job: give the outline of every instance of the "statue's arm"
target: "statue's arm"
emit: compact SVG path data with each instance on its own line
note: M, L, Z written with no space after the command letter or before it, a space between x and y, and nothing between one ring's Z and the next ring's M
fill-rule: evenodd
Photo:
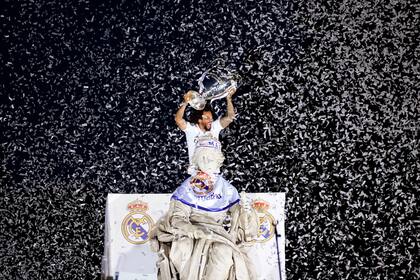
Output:
M249 241L256 237L258 233L259 228L259 224L258 217L256 212L254 208L249 209L245 209L241 204L237 204L230 208L230 213L232 218L231 225L230 234L236 236L237 240L244 241Z
M193 234L196 229L196 228L190 221L191 209L192 208L178 201L174 200L172 201L171 202L171 210L170 225L180 233L184 235L189 235Z
M171 227L178 229L183 229L191 225L189 219L191 212L191 208L176 200L172 200L170 204L170 223Z

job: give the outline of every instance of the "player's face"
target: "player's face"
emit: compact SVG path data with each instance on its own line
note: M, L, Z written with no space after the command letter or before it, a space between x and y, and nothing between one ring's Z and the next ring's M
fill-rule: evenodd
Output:
M200 126L204 128L207 132L208 131L211 129L213 119L212 114L212 113L208 111L204 111L206 112L203 112L202 117L199 121Z

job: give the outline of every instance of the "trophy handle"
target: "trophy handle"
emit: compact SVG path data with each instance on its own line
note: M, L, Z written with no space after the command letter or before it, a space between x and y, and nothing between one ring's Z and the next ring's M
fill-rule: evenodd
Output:
M222 82L221 78L216 75L212 73L209 73L209 69L202 74L198 80L199 88L199 93L202 94L205 88L204 84L203 83L205 77L210 77L216 81L216 84L220 84Z

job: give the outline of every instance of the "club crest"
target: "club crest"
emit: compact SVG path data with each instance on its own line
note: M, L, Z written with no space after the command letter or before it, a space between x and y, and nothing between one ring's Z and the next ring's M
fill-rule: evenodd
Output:
M274 218L268 211L270 207L269 203L263 200L254 200L252 204L252 207L256 210L259 220L259 229L256 241L257 242L263 243L268 241L273 237L275 233L274 230L274 226L275 222Z
M146 243L149 239L149 232L153 225L154 224L153 220L146 212L149 208L147 203L137 199L126 206L129 212L125 217L121 225L121 230L123 235L127 241L133 244L142 244Z
M214 184L212 179L211 176L204 172L199 171L192 179L191 179L189 183L192 190L196 196L205 196L209 194L213 191L214 188Z

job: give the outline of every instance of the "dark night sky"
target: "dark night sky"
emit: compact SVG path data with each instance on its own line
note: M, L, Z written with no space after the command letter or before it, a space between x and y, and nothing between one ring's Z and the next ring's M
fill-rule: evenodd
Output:
M414 12L420 8L414 1L246 1L6 1L0 12L1 35L0 130L1 171L0 184L0 279L97 279L100 274L100 262L103 246L105 198L108 192L141 193L172 192L186 176L187 151L183 133L176 129L173 116L186 90L197 87L196 80L214 59L223 59L228 67L241 75L243 81L234 98L238 118L221 136L226 161L222 172L238 189L253 192L286 191L287 279L418 279L418 221L419 145L418 140L419 100L419 18ZM225 101L213 102L219 115L225 112Z

